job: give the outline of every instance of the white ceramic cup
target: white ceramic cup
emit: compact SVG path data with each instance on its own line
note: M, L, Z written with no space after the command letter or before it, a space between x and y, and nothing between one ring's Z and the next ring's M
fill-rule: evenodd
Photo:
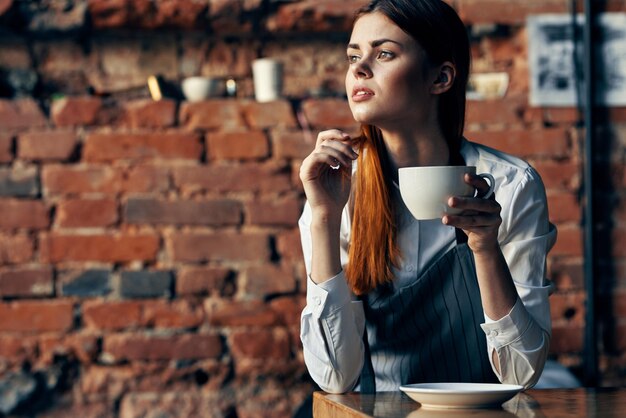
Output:
M191 102L196 102L201 101L213 96L217 96L220 94L221 80L216 78L197 76L187 77L182 81L181 86L182 91L186 99Z
M282 89L282 66L280 62L274 59L268 58L261 58L253 61L252 66L254 87L255 99L259 102L268 102L276 100L280 98Z
M440 218L446 214L457 214L460 210L451 208L447 204L449 198L455 196L462 196L467 197L476 195L476 189L464 181L465 173L476 174L476 166L429 166L427 167L405 167L399 169L399 187L402 199L414 217L419 220L423 220ZM487 199L493 194L496 179L490 174L484 173L478 175L488 180L490 187L489 191L481 197Z

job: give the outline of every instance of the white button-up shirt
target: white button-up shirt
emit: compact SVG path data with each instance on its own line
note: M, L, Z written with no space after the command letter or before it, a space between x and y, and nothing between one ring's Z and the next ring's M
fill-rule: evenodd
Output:
M489 361L500 382L531 386L538 380L547 356L551 332L551 322L548 298L551 288L546 278L546 256L556 240L556 229L549 223L544 186L537 172L524 161L490 148L464 140L460 151L467 165L477 167L477 173L491 173L496 180L495 193L496 199L501 206L502 223L499 230L498 240L518 292L519 299L508 315L496 321L485 316L485 323L481 325L486 337ZM365 320L362 302L357 300L348 287L342 270L338 275L318 285L309 278L307 282L307 304L301 314L301 337L306 365L313 379L324 391L338 393L354 390L362 369L364 358L363 336ZM397 286L402 287L414 280L432 263L456 245L455 229L442 224L440 220L418 221L411 219L400 225L397 238L402 257L401 264L394 272ZM306 203L299 224L306 269L310 276L312 250L310 228L312 216L310 208ZM343 211L340 235L342 266L347 264L351 222L348 206ZM397 381L381 382L377 381L377 390L397 390ZM500 366L500 372L494 367L492 355L494 351Z

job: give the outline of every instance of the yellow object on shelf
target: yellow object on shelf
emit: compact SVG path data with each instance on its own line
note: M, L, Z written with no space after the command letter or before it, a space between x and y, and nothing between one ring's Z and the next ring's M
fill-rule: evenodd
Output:
M153 75L148 78L147 82L148 86L151 96L154 101L158 101L162 99L162 94L159 82L156 76Z

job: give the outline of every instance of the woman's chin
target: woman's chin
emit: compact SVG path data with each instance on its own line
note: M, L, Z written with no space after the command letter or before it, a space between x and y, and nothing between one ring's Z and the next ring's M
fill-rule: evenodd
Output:
M352 112L354 120L359 123L362 124L372 124L373 120L372 115L367 112L361 112L357 110L353 110Z

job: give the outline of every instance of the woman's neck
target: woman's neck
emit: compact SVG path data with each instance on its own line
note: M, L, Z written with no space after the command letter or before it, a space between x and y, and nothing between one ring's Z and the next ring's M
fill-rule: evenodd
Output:
M388 155L395 169L403 167L448 165L450 158L449 148L447 142L441 133L439 129L423 129L417 130L413 127L406 130L382 130L382 135L387 149Z

